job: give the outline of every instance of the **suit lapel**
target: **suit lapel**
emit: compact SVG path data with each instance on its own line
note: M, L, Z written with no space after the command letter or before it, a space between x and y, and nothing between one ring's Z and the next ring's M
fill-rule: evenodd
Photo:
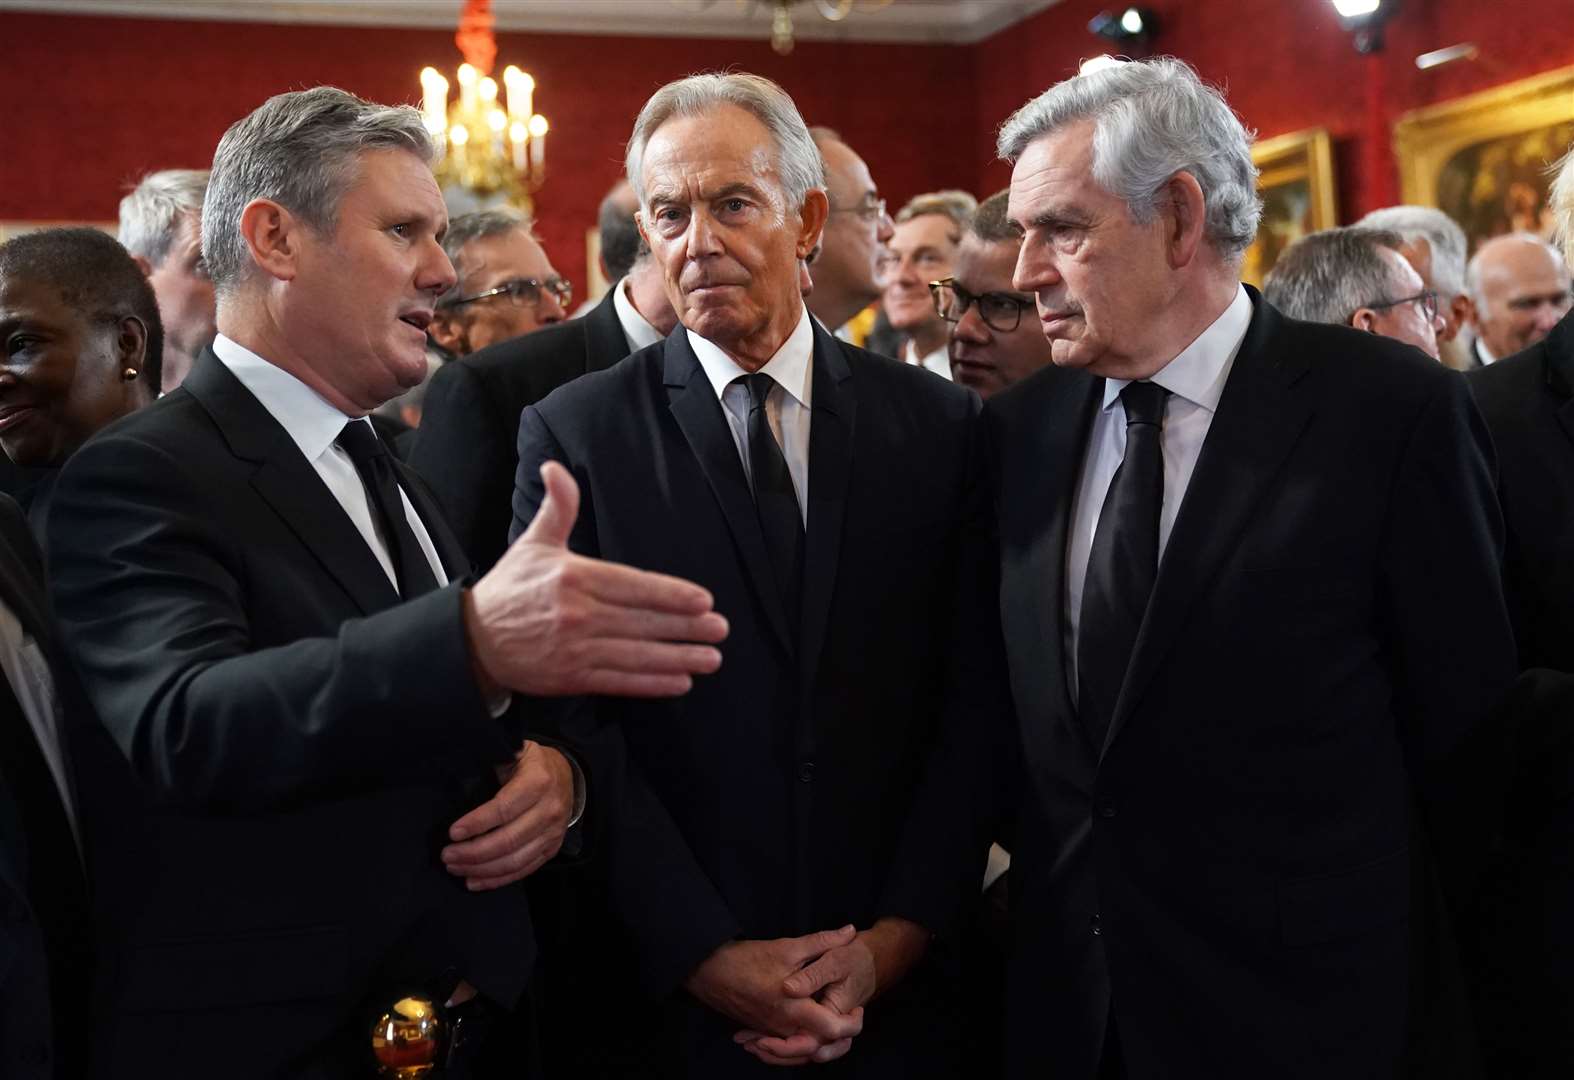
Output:
M1085 741L1084 726L1075 723L1066 671L1064 627L1066 553L1073 501L1093 419L1102 397L1104 381L1077 371L1053 369L1036 377L1017 404L1017 429L1007 434L996 452L1000 474L1000 497L996 506L1000 522L1003 594L1001 607L1005 640L1010 644L1013 691L1020 710L1024 741L1036 766L1042 766L1054 749L1053 726L1068 721Z
M762 531L736 445L714 389L688 344L686 333L680 325L664 343L664 381L672 414L688 443L722 511L754 591L781 646L791 654L794 650L780 596L773 581Z
M1570 440L1574 442L1574 312L1562 319L1543 344L1547 364L1546 376L1549 389L1555 397L1561 400L1556 412L1559 423Z
M849 380L852 373L841 345L816 322L814 326L814 341L807 522L802 599L800 667L804 686L812 686L823 643L836 579L849 482L851 476L857 397Z
M617 316L612 290L609 290L604 299L584 317L584 327L586 338L586 373L608 368L631 353L631 348ZM612 289L618 288L620 283L614 281Z
M286 432L217 357L205 349L183 385L207 410L235 456L258 465L250 480L254 488L290 528L365 615L396 605L399 596L358 529Z
M1282 317L1253 292L1255 312L1228 379L1164 553L1148 608L1137 638L1104 748L1107 753L1183 625L1188 611L1235 549L1252 512L1311 417L1311 395L1294 385L1310 372L1309 360L1294 341L1284 340Z

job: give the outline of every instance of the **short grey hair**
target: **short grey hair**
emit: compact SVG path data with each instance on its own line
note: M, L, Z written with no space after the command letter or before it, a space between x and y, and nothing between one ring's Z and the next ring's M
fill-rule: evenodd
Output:
M159 267L167 256L182 218L190 214L200 215L208 184L209 170L169 169L150 173L143 177L119 203L118 241L133 255L142 257L154 268Z
M1555 224L1555 234L1562 245L1566 261L1574 268L1574 148L1572 148L1555 167L1555 172L1549 192L1549 205Z
M1179 60L1167 57L1149 60L1121 62L1059 82L1017 110L1001 128L996 147L1001 158L1014 164L1031 143L1074 122L1093 121L1093 177L1104 189L1124 200L1135 222L1153 221L1161 188L1177 173L1187 172L1196 179L1205 201L1205 233L1215 248L1227 258L1239 259L1254 239L1262 210L1256 185L1258 173L1251 156L1251 135L1217 89L1203 83L1192 67Z
M1412 205L1400 205L1372 211L1355 223L1359 226L1388 230L1398 233L1406 244L1425 239L1431 251L1431 285L1445 302L1465 292L1467 241L1463 229L1442 210L1432 207Z
M439 298L437 306L441 307L452 303L464 294L464 270L461 259L463 249L475 240L521 230L534 240L533 219L514 207L501 206L467 213L451 219L441 244L454 269L456 277L455 284Z
M648 207L642 174L643 156L649 140L661 125L673 118L704 115L728 104L753 114L768 129L777 149L777 171L790 204L799 208L810 190L825 188L824 162L793 100L778 84L764 77L745 73L708 73L689 76L664 85L646 102L637 117L626 151L625 163L627 175L643 209Z
M1404 242L1402 235L1394 231L1353 226L1320 230L1300 238L1282 252L1264 281L1263 296L1287 316L1311 322L1347 325L1358 309L1399 299L1393 294L1393 264L1382 257L1380 248L1398 249Z
M956 227L959 240L961 232L969 226L978 207L977 199L968 192L955 189L949 189L917 195L909 200L896 214L894 222L900 224L921 216L940 215L949 218Z
M417 108L372 103L338 88L325 86L275 95L227 130L217 146L202 215L202 251L217 293L224 296L251 276L254 268L240 226L242 211L254 200L267 199L282 205L323 236L335 231L340 200L358 176L359 156L368 151L396 149L411 153L430 166L438 152Z

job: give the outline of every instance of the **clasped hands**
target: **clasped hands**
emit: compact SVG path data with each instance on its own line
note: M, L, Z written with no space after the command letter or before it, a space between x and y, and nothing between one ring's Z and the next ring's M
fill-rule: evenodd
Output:
M846 1054L863 1027L864 1007L878 992L896 981L919 960L928 943L927 931L905 919L885 918L863 933L850 926L794 938L734 941L720 947L698 966L686 982L687 990L702 1002L745 1026L733 1038L742 1048L766 1064L789 1066L828 1062Z

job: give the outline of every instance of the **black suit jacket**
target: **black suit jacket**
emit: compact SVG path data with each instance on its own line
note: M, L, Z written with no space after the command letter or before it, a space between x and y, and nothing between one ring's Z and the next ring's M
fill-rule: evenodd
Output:
M92 949L87 884L63 799L34 732L5 676L0 679L0 812L0 1074L20 1080L76 1077L84 1065ZM61 724L57 734L69 749L71 726L82 719L73 674L58 652L39 555L19 506L8 497L0 496L0 601L50 662Z
M610 367L631 352L610 294L584 316L496 344L449 363L434 375L424 403L422 421L408 460L433 486L460 540L481 573L489 569L503 554L512 517L511 504L517 458L516 443L521 411L574 378Z
M1505 578L1523 668L1545 667L1574 673L1574 315L1569 315L1542 341L1515 355L1466 375L1497 449L1500 495L1507 531Z
M1255 309L1173 529L1104 746L1091 745L1070 698L1063 647L1066 540L1085 444L1105 382L1083 371L1049 368L989 402L984 421L994 453L1002 571L1000 602L1026 774L1012 864L1013 947L1008 995L1008 1071L1014 1076L1093 1077L1112 1015L1128 1076L1392 1077L1415 1039L1431 1077L1467 1069L1469 1021L1456 1025L1459 1048L1436 1048L1434 1022L1462 1008L1454 955L1439 938L1434 869L1456 896L1476 884L1501 748L1486 716L1512 677L1512 646L1497 569L1502 527L1491 490L1488 442L1462 379L1411 349L1373 336L1285 319L1253 292Z
M49 530L52 584L63 635L100 716L146 799L122 808L112 857L94 869L110 917L98 1033L99 1072L117 1076L156 1046L161 1071L183 1076L339 1075L350 1068L330 1047L365 1055L364 1001L375 989L433 977L451 965L489 996L511 1003L520 991L534 952L521 888L472 895L442 869L438 855L448 823L487 795L492 764L507 760L518 736L489 715L472 677L457 583L402 604L367 544L288 435L209 351L178 390L100 433L72 457L55 485ZM401 466L401 480L455 581L467 573L467 561L418 477ZM104 766L83 785L107 786L120 780Z
M672 702L596 702L600 715L615 722L627 750L616 769L621 791L607 829L604 892L628 942L615 983L634 980L664 1002L656 1056L665 1075L731 1077L770 1072L730 1042L736 1024L701 1007L676 988L701 959L732 937L772 939L900 914L942 931L951 920L949 878L930 863L928 845L963 816L948 775L925 773L942 739L959 737L1003 700L991 628L989 544L974 443L977 397L930 374L847 346L815 326L806 542L800 631L793 636L774 584L750 490L720 404L681 327L665 341L558 390L522 416L514 533L532 517L542 496L538 465L551 458L571 468L584 494L572 544L579 551L701 582L731 623L721 669ZM871 1076L955 1075L954 1002L931 994L933 971L919 974L873 1005L867 1030L838 1071ZM607 1010L604 1027L613 1032L639 1019ZM970 868L976 895L982 850Z

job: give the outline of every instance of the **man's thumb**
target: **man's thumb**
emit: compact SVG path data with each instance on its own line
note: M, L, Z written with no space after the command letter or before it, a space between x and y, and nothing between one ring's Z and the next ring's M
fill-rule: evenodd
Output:
M545 492L542 502L522 537L525 542L565 547L577 516L579 501L578 485L567 469L555 461L547 461L542 464L540 472Z

